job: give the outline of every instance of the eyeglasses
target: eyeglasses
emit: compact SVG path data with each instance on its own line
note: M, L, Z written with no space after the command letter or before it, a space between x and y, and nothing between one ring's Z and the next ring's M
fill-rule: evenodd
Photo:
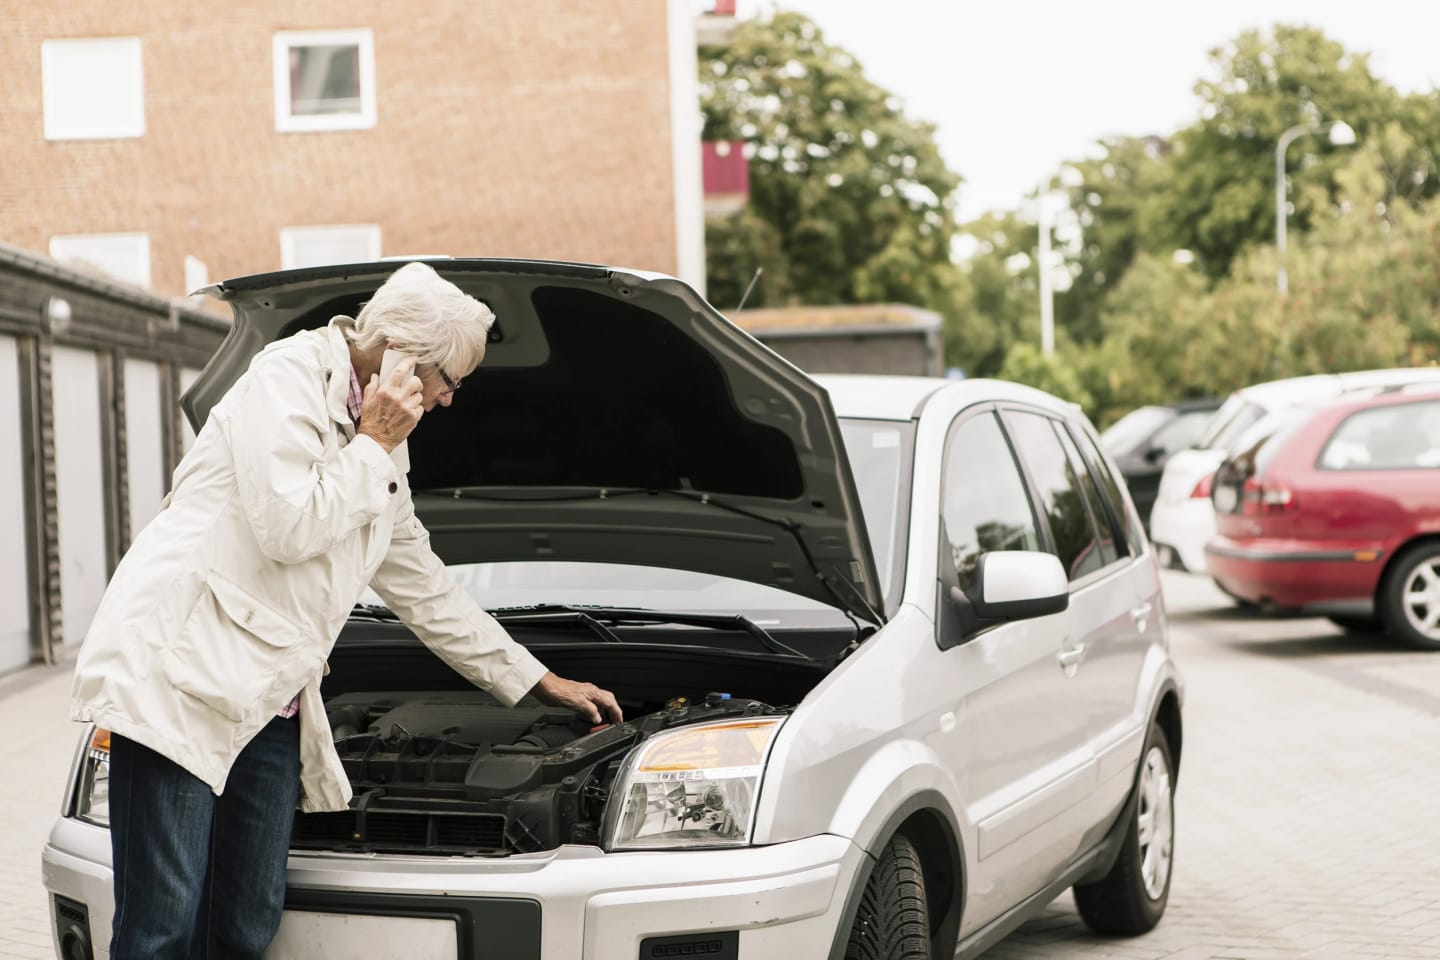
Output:
M452 394L462 387L463 380L452 380L440 366L436 365L437 372L447 388L446 394Z

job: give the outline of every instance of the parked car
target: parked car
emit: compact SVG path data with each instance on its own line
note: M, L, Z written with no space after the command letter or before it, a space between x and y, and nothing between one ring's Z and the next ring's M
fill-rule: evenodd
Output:
M1191 448L1204 433L1220 403L1213 398L1177 402L1169 405L1148 405L1130 411L1100 434L1102 446L1116 463L1147 532L1164 465L1177 453Z
M1078 408L1031 388L996 381L836 376L814 381L732 325L687 286L671 278L586 265L496 260L432 260L439 273L491 304L498 316L485 362L446 408L427 414L408 443L415 507L452 574L549 667L614 690L627 721L600 729L529 699L507 709L444 665L373 597L356 607L331 654L322 691L338 754L356 795L347 811L296 815L286 911L271 957L343 957L482 956L489 960L634 960L637 956L913 958L975 956L1071 886L1084 921L1106 933L1139 934L1159 921L1169 897L1174 831L1172 799L1182 747L1181 680L1170 654L1157 564L1114 469ZM43 860L57 947L66 958L105 954L112 911L107 805L108 734L86 729ZM295 270L224 281L211 292L233 305L235 326L183 403L195 425L269 341L355 310L396 263Z
M1211 500L1213 475L1244 433L1271 412L1303 402L1337 396L1349 390L1414 382L1440 382L1440 368L1402 368L1298 377L1257 384L1233 392L1220 407L1195 447L1172 456L1165 466L1150 521L1150 534L1164 565L1197 573L1207 572L1206 545L1216 533L1215 516Z
M1413 645L1440 651L1440 503L1440 386L1429 384L1416 388L1394 388L1316 405L1308 404L1272 415L1256 426L1238 452L1217 470L1213 495L1219 531L1207 548L1212 575L1232 594L1258 605L1327 615L1345 628L1384 628Z

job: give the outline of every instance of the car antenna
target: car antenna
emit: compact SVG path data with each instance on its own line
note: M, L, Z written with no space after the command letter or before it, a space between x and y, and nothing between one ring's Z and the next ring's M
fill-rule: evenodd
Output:
M740 301L736 308L737 313L742 310L745 303L748 299L756 284L760 278L763 272L763 267L757 267L757 268Z

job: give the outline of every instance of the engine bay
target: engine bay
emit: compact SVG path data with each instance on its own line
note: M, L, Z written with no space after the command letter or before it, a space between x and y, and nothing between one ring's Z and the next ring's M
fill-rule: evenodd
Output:
M679 694L622 723L594 726L571 711L546 706L528 697L512 709L482 690L349 691L327 700L326 708L337 751L355 794L347 811L296 814L292 848L441 855L502 856L546 850L568 843L599 845L607 802L621 761L632 748L650 736L681 725L751 716L781 715L787 710L721 693Z

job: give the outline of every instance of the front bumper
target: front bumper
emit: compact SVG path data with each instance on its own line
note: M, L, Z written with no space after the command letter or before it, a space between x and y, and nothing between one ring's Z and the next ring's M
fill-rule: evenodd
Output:
M570 846L540 854L491 859L291 853L288 897L293 904L340 913L348 895L361 912L385 914L388 901L397 916L454 911L456 902L511 900L538 903L539 949L511 954L533 960L638 960L643 940L679 934L738 931L739 958L825 958L839 927L850 885L867 855L846 838L824 835L772 846L722 850L606 853L595 848ZM47 891L87 904L97 956L107 955L113 902L108 831L68 817L57 822L41 857ZM383 960L392 954L378 952L372 926L354 945L329 940L325 956L338 960L348 957ZM494 952L496 945L481 928L468 940L461 935L459 959L511 960ZM394 957L413 956L401 946Z
M1318 613L1365 615L1373 611L1374 597L1388 555L1378 547L1345 543L1324 543L1288 540L1233 539L1222 535L1214 538L1206 548L1208 567L1215 580L1232 595L1253 603Z

